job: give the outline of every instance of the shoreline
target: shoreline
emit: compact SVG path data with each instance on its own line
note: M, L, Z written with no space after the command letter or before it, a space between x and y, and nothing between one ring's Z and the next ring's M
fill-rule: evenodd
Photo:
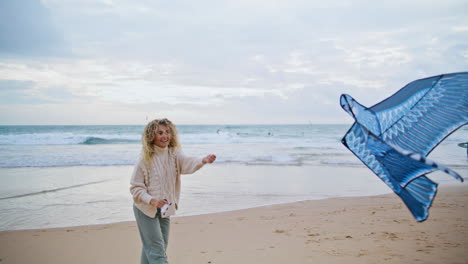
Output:
M257 165L249 166L234 164L217 164L207 166L193 175L183 175L182 194L177 217L202 215L220 212L227 212L263 206L277 205L310 200L322 200L334 197L363 197L392 193L391 189L386 185L366 167L324 166L307 165L301 166L283 166ZM86 225L115 223L133 220L132 200L128 188L133 166L119 166L99 167L84 166L80 167L50 168L35 169L29 168L2 170L3 196L22 196L16 198L0 200L0 230L31 230L47 228L62 228ZM442 187L459 183L444 173L436 172L429 176ZM467 178L468 169L458 171L462 177ZM19 186L15 191L10 186ZM34 175L34 181L30 181L31 175ZM29 194L23 193L28 188ZM19 180L24 184L18 185Z
M171 232L168 252L170 263L345 263L431 263L466 263L468 238L468 213L464 212L468 206L468 186L464 184L440 187L430 212L429 219L421 223L416 222L399 198L393 194L388 194L373 196L330 198L264 206L232 211L190 216L179 216L171 219ZM5 231L0 231L0 258L2 263L135 263L139 261L141 246L137 229L134 220L115 223L58 228Z
M354 196L350 196L330 197L317 199L301 200L289 202L269 204L262 205L251 207L216 212L212 212L195 214L181 215L175 215L170 218L175 219L189 217L200 217L213 215L234 213L249 210L263 209L263 208L279 206L285 206L292 205L298 203L302 203L318 201L323 201L333 199L362 199L369 198L388 197L394 196L400 199L389 189L390 193L375 195ZM96 226L96 227L109 225L134 223L134 220L125 220L123 221L119 221L107 223L91 224L83 225L65 226L38 228L21 229L13 230L0 230L0 234L6 232L29 231L47 230L62 229L69 229L87 227L91 227ZM456 182L438 187L438 193L442 187L442 189L452 189L463 188L463 186L458 186L459 183ZM467 189L468 192L468 186Z

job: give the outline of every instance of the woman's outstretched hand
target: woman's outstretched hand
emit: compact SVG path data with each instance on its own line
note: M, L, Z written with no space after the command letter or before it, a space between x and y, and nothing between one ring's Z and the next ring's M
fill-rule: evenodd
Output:
M212 154L210 154L203 158L202 163L203 161L203 164L209 163L213 163L216 159L216 155Z

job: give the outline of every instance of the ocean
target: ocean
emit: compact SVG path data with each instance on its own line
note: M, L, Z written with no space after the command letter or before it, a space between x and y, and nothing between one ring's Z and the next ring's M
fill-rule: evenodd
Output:
M381 194L391 192L379 179L371 174L354 155L341 144L341 139L352 124L329 125L308 124L304 125L177 125L184 153L193 156L203 156L210 153L218 155L215 164L208 165L197 173L197 177L184 178L182 199L186 205L177 215L187 215L227 211L264 205L302 200L334 197ZM100 125L96 126L0 126L0 220L0 230L9 230L107 223L133 220L130 195L128 191L130 175L140 152L142 125L121 125L109 126ZM428 157L434 160L443 163L464 176L468 173L468 165L466 149L459 147L459 143L468 141L468 125L461 128L444 140ZM365 171L363 178L349 178L347 171L358 169ZM323 175L332 170L339 176L323 177L311 172L319 172ZM457 183L449 177L442 176L442 182ZM222 178L225 173L236 175L235 179Z
M213 125L179 125L178 129L185 152L197 155L215 151L218 155L218 163L260 164L279 165L295 165L325 163L355 163L350 154L341 144L337 144L349 126L341 125L225 125L221 126ZM41 167L94 166L133 165L139 155L141 134L144 126L2 126L0 130L0 168Z

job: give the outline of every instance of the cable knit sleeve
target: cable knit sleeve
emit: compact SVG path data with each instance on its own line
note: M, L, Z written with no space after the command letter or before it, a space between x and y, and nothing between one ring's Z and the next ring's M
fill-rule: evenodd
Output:
M133 197L134 202L137 203L142 203L150 204L151 199L153 198L152 196L148 194L147 186L146 186L144 181L145 177L145 175L147 172L144 165L142 160L140 160L135 167L131 178L130 185L130 191Z
M180 174L191 174L195 172L200 169L204 165L202 161L203 158L186 156L180 149L177 153L177 157L178 167L180 170Z

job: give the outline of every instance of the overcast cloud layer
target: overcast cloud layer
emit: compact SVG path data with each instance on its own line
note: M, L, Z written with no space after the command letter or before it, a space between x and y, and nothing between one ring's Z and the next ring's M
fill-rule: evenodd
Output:
M179 124L312 123L350 123L351 119L339 106L339 94L348 93L365 105L370 106L391 95L410 81L439 74L468 70L468 2L464 0L410 0L380 1L366 0L328 1L298 0L276 1L245 0L225 1L91 0L2 0L0 6L0 124L144 124L147 118L167 117Z

